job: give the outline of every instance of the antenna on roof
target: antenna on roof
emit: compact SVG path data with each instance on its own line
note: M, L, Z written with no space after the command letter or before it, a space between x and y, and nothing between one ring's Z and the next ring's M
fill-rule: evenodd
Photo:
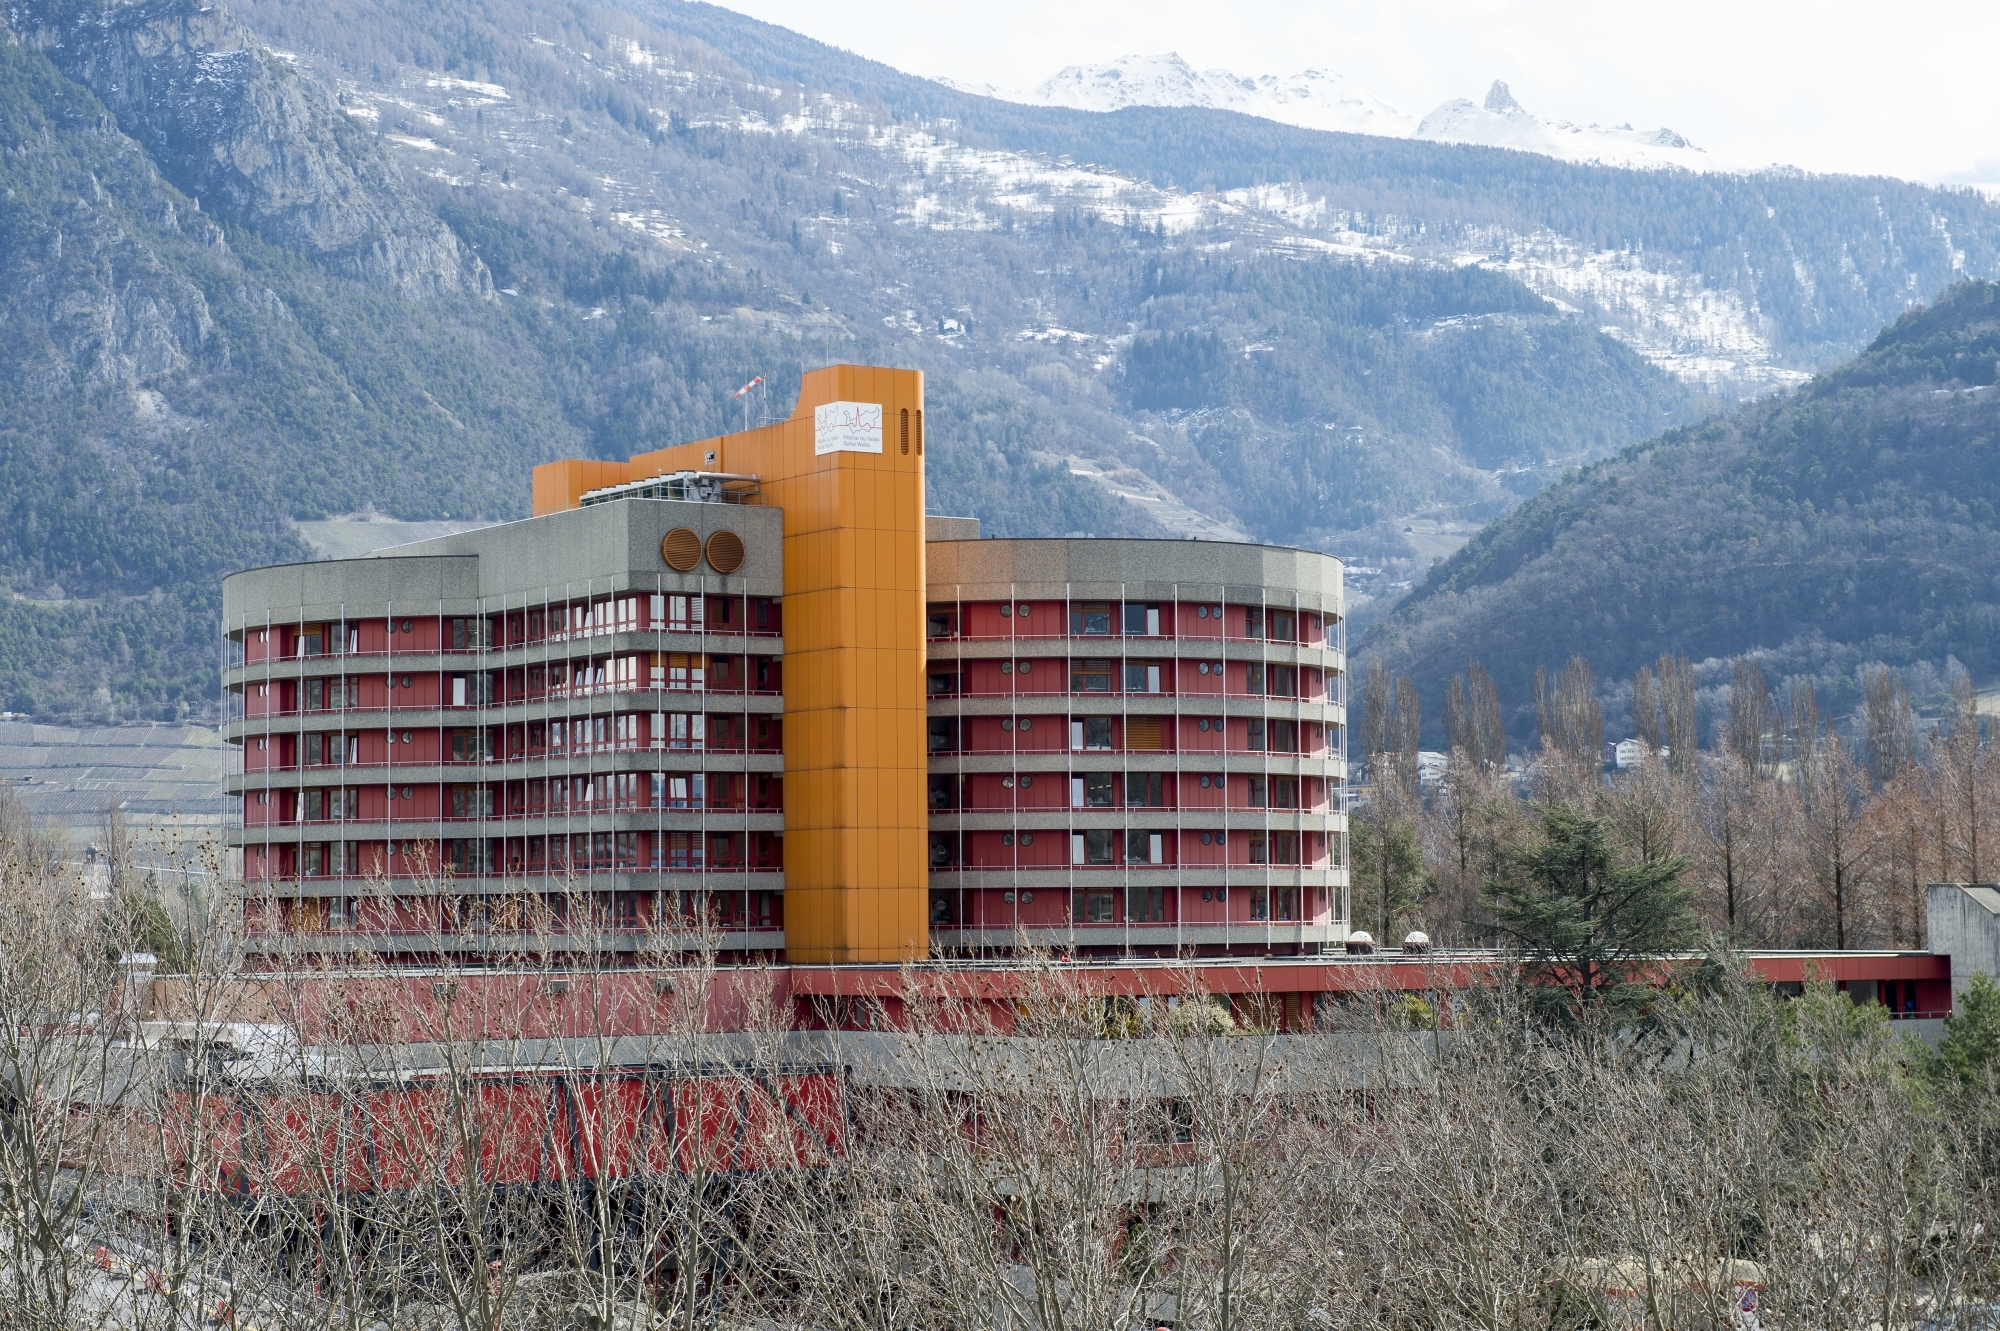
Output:
M750 404L748 397L752 390L762 387L766 381L761 374L755 377L736 391L733 396L732 401L741 401L743 405L744 421L744 430L749 430L749 422Z

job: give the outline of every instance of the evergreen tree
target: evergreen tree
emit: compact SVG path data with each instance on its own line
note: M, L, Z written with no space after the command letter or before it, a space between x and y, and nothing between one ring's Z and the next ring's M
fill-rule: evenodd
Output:
M1376 801L1351 818L1353 894L1356 917L1376 927L1378 944L1389 944L1392 925L1399 917L1404 918L1416 907L1425 879L1425 864L1413 821L1385 803L1379 793Z
M1540 806L1541 839L1510 855L1510 871L1487 880L1486 897L1496 931L1513 942L1526 961L1526 974L1547 997L1575 1010L1616 1010L1634 1007L1658 995L1655 986L1634 980L1662 954L1683 950L1696 942L1695 888L1681 884L1685 855L1636 863L1620 862L1603 822L1560 802Z

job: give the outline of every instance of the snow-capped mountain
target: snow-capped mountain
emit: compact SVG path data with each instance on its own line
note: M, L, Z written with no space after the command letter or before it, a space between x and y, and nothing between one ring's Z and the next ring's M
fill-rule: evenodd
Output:
M1499 147L1542 154L1567 160L1637 168L1676 166L1695 171L1730 169L1671 129L1635 130L1630 124L1608 127L1537 118L1520 106L1504 82L1494 81L1482 106L1465 99L1453 99L1434 110L1416 126L1413 138Z
M1221 69L1197 71L1176 53L1153 56L1126 56L1105 64L1070 66L1026 93L992 95L1033 104L1109 111L1128 106L1198 106L1235 111L1314 129L1404 137L1412 135L1418 121L1337 73L1311 69L1283 78L1267 75L1249 79Z
M1016 102L1109 112L1130 106L1197 106L1234 111L1313 129L1483 145L1542 154L1566 160L1638 168L1678 167L1698 171L1734 169L1732 164L1720 162L1670 129L1638 130L1627 124L1610 127L1541 119L1523 109L1503 82L1495 81L1482 106L1464 98L1448 101L1420 119L1404 112L1339 73L1310 69L1288 77L1269 75L1246 77L1223 69L1197 70L1176 53L1151 56L1128 55L1103 64L1069 66L1030 90L1013 92L987 87L961 89Z

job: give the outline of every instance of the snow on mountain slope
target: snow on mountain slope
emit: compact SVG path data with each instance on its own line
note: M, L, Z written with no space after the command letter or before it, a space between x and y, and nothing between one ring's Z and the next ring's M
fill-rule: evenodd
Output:
M1629 125L1607 127L1536 118L1519 105L1504 82L1494 82L1482 107L1462 98L1449 101L1428 114L1416 128L1412 137L1429 140L1482 145L1542 154L1566 160L1635 168L1679 167L1695 171L1730 169L1670 129L1636 130Z
M1107 112L1130 106L1195 106L1229 110L1313 129L1482 145L1536 153L1561 159L1641 169L1675 167L1696 171L1737 169L1714 158L1671 129L1637 130L1628 124L1608 127L1537 118L1519 105L1504 82L1495 81L1482 106L1465 99L1449 100L1419 121L1340 74L1310 69L1289 77L1246 77L1221 69L1197 71L1176 53L1152 56L1129 55L1103 64L1069 66L1034 88L1016 93L987 86L951 85L967 91L1023 103Z
M1267 75L1249 79L1221 69L1197 71L1176 53L1153 56L1126 56L1106 64L1069 66L1035 88L1020 94L996 92L991 95L1032 104L1109 111L1128 106L1196 106L1235 111L1314 129L1404 137L1414 132L1417 121L1338 73L1309 69L1285 78Z

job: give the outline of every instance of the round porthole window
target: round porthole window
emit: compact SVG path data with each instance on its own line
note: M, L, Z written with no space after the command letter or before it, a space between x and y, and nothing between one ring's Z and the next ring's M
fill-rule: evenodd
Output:
M1014 836L1010 833L1002 834L1001 843L1003 846L1010 847L1014 845Z
M1017 615L1024 617L1029 616L1031 612L1031 606L1026 603L1022 603L1017 608Z
M413 740L412 732L406 730L402 733L401 742L406 745L411 744Z
M1020 719L1019 726L1019 730L1025 732L1031 730L1032 726L1032 718L1025 717Z
M1019 778L1019 784L1023 790L1032 786L1032 776L1024 775Z
M412 676L405 674L400 678L400 686L405 689L412 688Z
M733 574L742 566L745 556L745 547L743 541L735 532L724 529L714 532L707 541L706 548L708 563L718 574Z
M1003 789L1013 789L1015 784L1013 776L1004 776L1001 782Z
M1205 604L1198 607L1197 612L1198 619L1206 619L1208 616L1208 609Z
M401 798L407 801L413 799L413 788L408 786L404 786L401 792Z
M1202 893L1202 900L1206 902L1213 900L1213 893L1211 889L1204 889Z
M1207 732L1210 728L1208 719L1204 717L1198 719L1198 730L1202 732Z
M1012 891L1007 891L1003 893L1003 903L1012 905L1015 901L1015 893Z
M1211 780L1209 776L1204 775L1199 778L1199 787L1205 789L1210 788Z
M693 530L686 528L675 528L662 539L661 550L662 559L668 566L680 572L689 572L695 569L700 562L702 551L701 538Z
M1201 836L1201 843L1204 845L1210 845L1212 841L1211 833L1205 832Z
M1033 891L1025 891L1020 894L1019 900L1023 903L1032 903L1034 896Z
M1002 604L999 608L999 613L1002 618L1006 618L1011 617L1013 607L1009 604Z
M1205 676L1209 673L1209 667L1207 662L1203 661L1198 664L1198 673Z
M401 622L400 629L403 634L410 634L413 630L413 625L411 620L406 619Z
M1227 888L1217 889L1216 895L1216 899L1223 902L1227 902ZM1218 841L1221 839L1218 836Z
M1032 663L1028 661L1020 661L1017 668L1019 674L1024 675L1031 673L1031 669Z
M1019 838L1019 845L1026 846L1032 845L1034 837L1032 833L1022 832Z
M1003 732L1010 732L1013 728L1013 721L1009 718L1003 718L1000 723L1000 727Z
M1000 666L1000 672L1004 675L1011 674L1013 668L1011 662L1003 661Z

